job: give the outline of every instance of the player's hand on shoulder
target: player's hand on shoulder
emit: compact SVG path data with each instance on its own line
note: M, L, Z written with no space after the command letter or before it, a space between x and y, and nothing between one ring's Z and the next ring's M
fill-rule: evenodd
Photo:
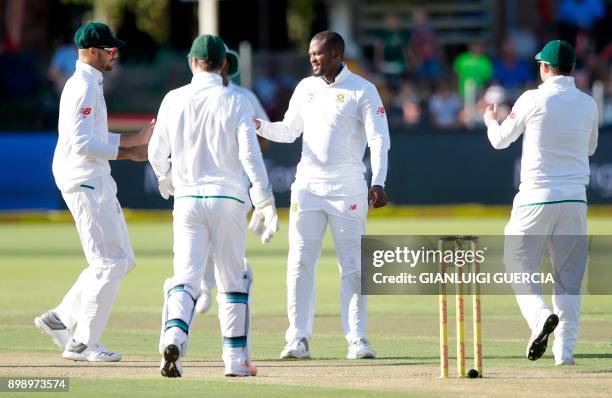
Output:
M368 198L369 206L373 208L378 208L386 206L387 202L387 198L386 193L383 187L379 185L373 185L369 192Z

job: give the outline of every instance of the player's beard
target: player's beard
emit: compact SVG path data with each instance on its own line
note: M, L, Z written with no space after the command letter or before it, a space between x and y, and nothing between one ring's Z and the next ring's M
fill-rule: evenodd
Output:
M96 68L100 70L101 71L107 72L112 71L113 67L113 63L115 62L115 58L110 58L110 59L104 54L99 53L96 59Z
M104 70L108 72L113 70L114 59L110 59L104 66Z

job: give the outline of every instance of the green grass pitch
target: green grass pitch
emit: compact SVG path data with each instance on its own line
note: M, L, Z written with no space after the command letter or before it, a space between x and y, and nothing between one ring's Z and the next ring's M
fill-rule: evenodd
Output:
M103 342L111 349L122 352L124 360L116 364L85 364L62 360L58 349L34 327L32 318L56 305L77 277L85 262L75 228L71 223L46 223L0 224L0 377L39 376L70 376L70 396L157 397L187 396L226 397L454 397L527 396L548 397L608 397L612 382L612 301L610 296L586 296L583 300L581 337L576 352L577 365L573 367L555 367L549 350L537 363L526 360L523 355L529 332L512 296L483 296L484 379L439 379L437 296L371 296L369 303L369 338L378 355L376 360L346 361L346 347L339 320L339 277L331 239L327 235L318 269L315 336L311 343L312 361L279 361L278 356L284 344L284 332L287 325L285 306L285 264L287 252L286 221L273 242L263 247L250 233L247 255L254 268L255 280L253 291L252 356L260 374L255 378L227 379L223 377L220 336L215 304L210 314L197 317L191 332L190 352L184 363L184 378L174 380L159 377L158 343L163 279L171 275L171 223L138 221L128 223L138 265L123 281ZM369 234L503 234L504 218L371 218L368 225ZM612 230L612 218L601 217L589 219L591 234L605 234ZM449 297L449 331L451 374L455 372L453 298ZM466 349L471 367L471 307L466 305Z

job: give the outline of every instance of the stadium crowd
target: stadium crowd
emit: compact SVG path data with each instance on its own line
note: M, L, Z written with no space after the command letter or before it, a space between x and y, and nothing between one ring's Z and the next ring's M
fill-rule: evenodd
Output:
M384 101L392 132L446 130L482 128L482 115L488 104L497 104L501 115L507 114L520 93L539 84L538 67L532 56L544 43L553 38L562 38L575 46L577 55L575 79L578 88L598 98L592 88L599 87L603 104L602 125L612 125L612 26L608 23L612 18L612 3L601 0L561 0L554 2L541 0L536 9L542 29L511 30L500 43L489 40L474 41L464 46L450 46L442 44L424 9L414 8L410 17L404 19L400 13L385 15L383 26L373 39L374 44L348 60L352 70L375 82ZM21 129L11 125L10 120L28 121L28 126L35 129L53 129L56 124L58 95L66 79L73 73L77 53L71 36L59 37L52 51L46 56L37 56L31 51L23 51L6 39L0 46L0 84L4 123L1 129ZM282 66L278 59L272 57L254 70L253 88L272 120L280 120L287 108L290 95L301 76ZM172 65L148 69L150 75L167 76L164 88L188 78L179 58L161 61L159 48L147 34L137 29L132 15L118 32L140 52L121 52L121 65L136 64L158 65L164 62ZM135 78L116 79L111 75L104 86L109 95L109 108L112 113L114 103L128 98L120 90L129 92L142 91L142 97L154 103L156 99L151 94L159 83L138 72ZM131 103L150 104L145 101L129 99ZM47 68L41 65L41 59L49 59ZM122 74L122 68L117 68L115 75ZM114 96L114 85L120 86ZM117 108L127 109L122 102Z
M426 12L421 9L414 9L412 16L412 31L402 29L403 23L396 14L388 14L385 19L385 30L381 31L374 47L374 55L368 73L376 77L383 90L391 123L395 126L423 128L430 127L441 129L473 128L481 125L483 112L489 104L497 104L502 116L507 115L518 95L526 89L535 88L539 83L537 64L533 59L534 50L552 38L562 38L573 44L577 53L575 80L578 88L590 94L596 81L603 85L604 99L603 124L612 123L612 43L609 24L612 6L605 8L603 2L596 0L581 1L568 0L559 2L557 10L550 15L542 15L543 19L549 18L553 29L540 34L524 31L511 33L499 44L486 46L481 40L470 43L466 51L450 58L439 44L434 30L429 27Z

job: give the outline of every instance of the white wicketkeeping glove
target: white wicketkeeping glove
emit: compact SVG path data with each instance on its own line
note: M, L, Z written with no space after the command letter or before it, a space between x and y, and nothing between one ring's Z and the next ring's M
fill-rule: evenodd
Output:
M172 195L174 195L174 188L172 178L172 174L170 170L164 177L160 177L158 180L159 186L159 190L162 197L167 200Z
M249 227L260 239L262 243L269 243L279 228L279 223L273 195L271 190L264 190L252 188L249 190L251 200L255 208L250 221Z

